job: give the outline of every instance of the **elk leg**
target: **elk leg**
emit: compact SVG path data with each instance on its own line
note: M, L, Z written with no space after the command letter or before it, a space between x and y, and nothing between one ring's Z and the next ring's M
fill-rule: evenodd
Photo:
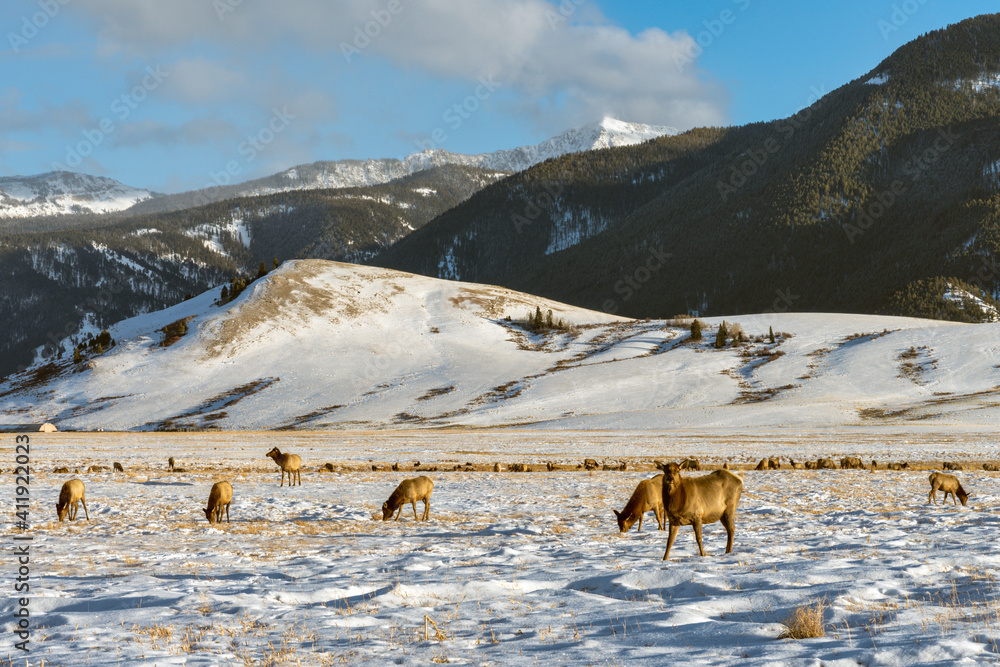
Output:
M702 557L706 556L703 546L702 539L702 520L696 520L693 522L693 526L695 533L696 539L699 549L700 554Z
M670 523L669 526L668 539L663 559L664 561L668 560L669 554L673 544L678 532L679 524Z
M638 520L638 524L637 533L641 533L641 530L643 518L643 514L641 512Z
M723 516L723 522L727 531L727 542L726 553L731 553L734 540L735 528L735 512L731 513L728 513Z
M229 513L230 503L227 503L225 507L226 511L226 513L227 523L232 521L230 521Z
M395 521L399 521L403 505L401 503L398 507L396 514Z
M75 521L76 514L78 507L78 503L74 502L70 505L69 514L69 521Z
M429 520L429 498L428 498L424 500L425 507L423 517L423 519L421 520L425 521Z
M420 520L417 513L416 506L416 500L412 500L411 503L413 509L415 521L419 521Z

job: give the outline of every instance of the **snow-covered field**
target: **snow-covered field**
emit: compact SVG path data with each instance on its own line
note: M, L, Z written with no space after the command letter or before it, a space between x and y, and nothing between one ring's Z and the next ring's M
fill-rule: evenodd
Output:
M723 664L772 665L959 665L997 662L1000 615L995 532L1000 526L1000 473L982 472L980 463L1000 456L992 431L910 428L783 430L747 433L706 430L674 433L499 431L31 434L32 665L139 665L328 665L345 664L606 665ZM668 564L661 561L666 538L648 514L641 533L619 534L611 510L621 509L638 480L653 476L651 460L697 456L704 463L749 463L764 455L798 458L851 455L887 460L964 460L968 469L958 474L971 495L968 506L927 505L927 471L745 471L734 553L723 556L725 533L719 523L705 528L707 558L698 557L691 528L682 528ZM415 523L408 507L399 523L375 521L382 503L418 460L435 482L429 523ZM76 476L86 481L90 520L58 524L53 507L62 481ZM796 607L822 604L826 637L782 640L783 622ZM231 524L210 528L201 512L212 483L224 477L235 485ZM264 453L274 445L303 455L302 487L278 488L279 472ZM494 462L557 463L554 472L498 473L482 470ZM584 456L630 464L627 472L577 470ZM7 547L12 549L13 483L5 485ZM109 465L121 461L126 473L86 473L89 464ZM8 631L0 654L24 665ZM10 463L0 464L6 474L13 466L14 434L2 434ZM7 631L16 605L9 592L1 615ZM372 464L400 463L400 472L369 470ZM166 473L168 455L188 472ZM328 461L342 472L315 472ZM443 471L472 462L476 471ZM9 585L15 567L9 558L4 566ZM71 474L52 474L56 466L68 466Z

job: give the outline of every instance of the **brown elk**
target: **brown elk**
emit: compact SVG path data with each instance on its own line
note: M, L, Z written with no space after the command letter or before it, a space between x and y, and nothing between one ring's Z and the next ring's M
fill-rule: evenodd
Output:
M946 503L949 492L952 496L953 502L957 507L956 495L964 507L969 496L961 485L957 477L953 475L936 472L930 475L928 479L931 485L931 490L928 497L928 503L933 502L937 505L936 494L939 490L944 492L944 502Z
M85 487L83 482L78 479L72 479L63 484L60 492L59 499L56 505L58 521L63 522L67 517L71 521L75 521L78 510L78 503L82 503L85 511L85 517L89 522L89 515L85 500Z
M680 526L692 524L701 557L706 555L702 541L702 524L721 521L725 527L728 535L726 553L731 553L735 531L735 518L738 504L742 493L743 483L740 477L726 470L719 470L704 476L684 479L676 463L671 462L664 467L663 490L662 494L664 510L669 522L668 540L663 560L667 560Z
M395 521L399 520L402 508L406 503L410 503L413 508L415 520L427 521L429 517L429 509L430 499L434 484L428 476L421 476L416 478L403 480L392 493L387 501L382 505L383 521L387 520L396 512ZM422 518L418 518L416 507L416 501L424 501L424 510Z
M210 524L220 523L222 518L224 512L228 523L230 521L229 514L229 510L233 494L233 488L230 482L226 481L221 481L214 484L210 491L208 502L208 506L204 509L205 515Z
M664 530L664 514L662 494L664 474L660 474L650 479L640 481L622 511L613 510L617 520L620 532L624 533L628 532L633 524L638 520L638 527L637 532L641 532L641 528L644 514L649 511L653 511L657 521L659 530Z
M842 458L840 462L840 469L861 469L864 467L861 459L857 457L852 457L848 456Z
M288 475L290 486L294 486L294 480L298 479L298 485L301 485L300 471L301 467L301 457L295 454L281 453L277 446L265 455L273 459L282 471L281 482L279 486L283 486L285 475Z

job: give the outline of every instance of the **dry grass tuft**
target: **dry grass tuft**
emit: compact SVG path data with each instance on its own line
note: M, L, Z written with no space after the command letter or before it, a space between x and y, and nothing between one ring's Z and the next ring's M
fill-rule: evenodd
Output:
M795 609L792 613L783 623L788 629L777 639L801 639L821 637L825 637L825 627L823 621L825 606L825 600L818 600L813 605L805 604Z

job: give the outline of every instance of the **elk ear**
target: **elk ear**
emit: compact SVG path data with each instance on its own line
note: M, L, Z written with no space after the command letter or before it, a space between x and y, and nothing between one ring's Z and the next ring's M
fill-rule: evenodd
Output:
M618 511L613 509L613 511L617 519L618 517L619 521L622 517L622 514Z

